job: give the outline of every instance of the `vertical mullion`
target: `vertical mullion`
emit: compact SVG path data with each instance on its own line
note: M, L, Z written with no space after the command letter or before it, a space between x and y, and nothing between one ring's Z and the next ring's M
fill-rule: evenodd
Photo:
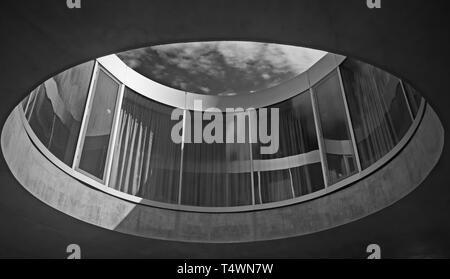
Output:
M50 135L49 140L46 147L47 147L48 150L50 150L54 135L54 133L56 117L55 113L53 113L52 125L51 126L51 131Z
M248 119L248 123L249 123L248 127L249 131L248 134L249 138L248 139L249 143L248 143L250 155L250 163L251 181L251 187L252 201L252 205L256 205L255 201L254 182L254 166L253 162L252 143L252 135L251 130L252 132L252 126L250 109L247 110Z
M328 186L328 171L327 162L325 158L325 151L324 144L321 127L320 121L318 113L318 107L316 102L313 88L311 85L309 92L310 90L310 95L312 104L316 133L317 138L319 147L319 151L321 162L323 177L325 188L329 187Z
M359 154L358 149L356 144L356 140L354 132L353 125L351 119L348 105L347 101L344 87L340 69L341 68L337 67L338 79L339 79L340 87L345 109L348 125L350 132L353 147L355 155L355 157L358 169L358 172L361 172L362 170Z
M290 181L290 185L292 193L292 198L295 198L295 192L293 184L293 179L290 167L288 170L289 171Z
M260 204L263 204L261 189L261 180L260 171L257 172L258 178L258 186L259 194Z
M185 139L186 133L185 134L186 128L186 119L187 111L186 107L183 111L183 123L182 134L181 151L180 162L179 179L178 198L178 204L181 204L182 192L182 186L183 170L184 150Z
M119 127L120 121L121 109L123 101L124 95L125 86L124 84L120 84L119 91L116 101L116 106L115 111L112 128L112 136L108 149L107 159L105 169L105 186L109 186L110 177L112 165L114 154L114 150L117 139L117 135L119 130L118 125Z
M86 131L87 125L88 116L90 115L91 105L92 107L93 97L94 93L93 93L95 85L97 81L99 70L99 66L97 61L95 61L93 70L91 80L89 87L86 101L82 120L76 147L73 161L72 166L73 169L76 169L78 165L80 157L81 147L82 149L83 138Z
M30 112L27 118L27 113L25 113L26 119L29 121L31 117L31 115L33 112L34 111L38 96L39 92L35 89L32 94L33 94L33 98L32 105L30 102L31 108L26 108L28 109L27 110L29 109L30 111ZM45 86L45 84L44 83L37 87L40 88L40 86Z
M30 104L31 98L33 97L35 90L33 90L29 95L27 101L27 103L24 110L25 116L26 114L26 113Z
M414 121L414 116L412 112L411 105L406 93L406 91L402 80L400 78L399 80L402 90L404 98L406 101L406 102L411 119Z

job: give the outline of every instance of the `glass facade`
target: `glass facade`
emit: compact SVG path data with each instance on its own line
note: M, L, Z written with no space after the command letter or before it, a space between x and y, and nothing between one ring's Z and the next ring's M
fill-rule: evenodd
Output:
M370 167L393 149L409 130L420 109L422 97L411 85L377 68L353 59L347 59L309 89L285 101L258 109L231 113L182 110L178 119L173 119L174 108L157 102L129 88L95 61L89 62L70 69L39 85L22 103L24 115L34 133L44 147L66 165L102 186L145 199L162 203L202 207L230 207L260 205L285 201L309 195L341 182ZM276 152L268 154L262 151L273 143L263 139L279 132ZM180 124L180 141L173 140L173 127ZM275 115L279 116L276 123L271 122Z
M342 77L348 102L361 164L363 169L367 168L391 150L400 140L405 135L413 120L408 109L408 105L399 79L373 66L354 60L347 60L341 66ZM414 107L416 114L418 109L418 105Z
M119 84L111 77L102 70L100 70L94 88L94 96L87 120L87 127L82 138L81 156L78 164L78 168L88 173L101 180L104 180L106 165L112 130L112 127L119 88Z
M176 203L178 199L179 176L181 152L181 145L173 143L170 139L171 133L171 127L176 123L170 119L172 108L150 100L140 95L128 88L125 88L119 119L117 139L113 151L113 159L109 186L120 191L133 195L152 200L170 203Z
M22 103L26 117L35 134L46 148L61 161L68 165L72 165L83 115L94 64L94 62L88 62L67 70L48 80L36 88Z
M320 190L324 188L325 186L323 179L323 174L322 169L320 163L316 163L307 165L290 169L292 177L292 183L295 197L300 197Z
M268 159L281 158L310 152L319 149L318 145L312 105L310 91L308 90L286 101L268 107L268 119L270 119L271 113L271 109L275 108L279 110L279 147L278 152L271 154L261 154L260 147L264 144L257 143L253 144L253 159ZM272 133L270 124L268 134ZM258 123L261 120L258 117Z
M317 105L319 113L320 123L324 146L324 150L326 157L326 165L328 169L328 182L332 184L341 180L355 173L357 168L349 124L339 79L338 72L334 71L317 85L313 89L317 101Z
M422 98L419 92L413 87L408 83L404 82L402 82L402 84L404 87L405 93L406 93L410 108L414 118L416 117L419 109Z
M281 170L265 171L260 172L260 194L262 203L267 203L274 202L291 199L294 197L292 181L291 176L290 169Z
M229 114L222 113L198 112L189 111L191 126L191 140L188 140L189 136L185 135L186 139L183 149L183 162L181 204L199 206L227 206L252 205L252 200L250 157L250 147L248 139L248 119L245 112ZM208 125L215 121L219 121L221 125L216 125L217 129L222 128L222 135L233 136L233 140L223 140L223 137L218 137L214 143L195 143L194 135L198 126L194 123L196 118L207 119L201 121L201 131L206 131ZM238 143L238 131L245 131L242 139L243 143ZM238 127L239 123L238 119L242 119L241 123L245 124L245 127ZM212 134L220 132L215 130Z

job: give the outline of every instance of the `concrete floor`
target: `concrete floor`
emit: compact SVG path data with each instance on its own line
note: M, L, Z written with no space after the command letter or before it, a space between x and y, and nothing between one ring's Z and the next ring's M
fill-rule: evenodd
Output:
M131 0L82 0L82 8L78 10L67 9L65 0L50 0L20 1L8 0L2 2L3 15L0 20L2 74L0 78L0 117L3 124L15 105L33 88L47 78L67 68L99 56L148 45L173 42L226 39L275 42L316 48L354 57L375 65L409 81L421 91L438 114L446 130L450 129L450 99L446 82L449 76L450 53L449 10L444 1L384 1L380 10L369 10L364 0L337 1L333 0L276 1L262 0L219 1ZM143 239L100 229L69 217L41 203L26 192L12 176L1 156L0 161L0 257L66 257L65 249L68 244L75 243L81 245L83 257L273 257L278 258L331 257L364 258L366 246L372 242L381 245L383 257L450 257L450 175L446 172L450 164L449 139L445 138L446 144L439 164L423 184L411 194L390 207L363 219L334 229L310 235L281 240L239 244L195 244Z

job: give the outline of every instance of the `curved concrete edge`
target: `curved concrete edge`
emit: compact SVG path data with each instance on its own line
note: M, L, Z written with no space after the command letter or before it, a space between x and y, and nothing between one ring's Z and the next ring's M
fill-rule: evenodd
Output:
M50 206L73 217L100 227L128 234L150 238L190 242L211 242L222 243L258 241L283 238L308 234L328 229L351 222L378 211L394 203L408 194L421 184L439 160L444 144L444 130L435 112L428 105L423 118L414 136L399 154L388 163L371 175L346 188L314 200L279 208L258 211L234 213L204 213L176 211L136 204L118 198L92 188L69 176L50 162L31 142L24 128L17 108L12 112L5 124L1 137L2 152L11 171L23 187L38 199Z
M127 66L123 61L114 54L95 59L101 66L119 81L129 88L141 95L169 106L194 111L200 109L193 103L196 101L202 101L203 109L215 107L224 111L228 108L242 108L244 109L266 107L281 102L285 101L308 90L336 69L347 58L343 56L331 53L327 53L308 69L295 77L275 86L263 89L251 94L247 94L231 96L206 95L183 91L179 89L172 88L154 81L146 77Z

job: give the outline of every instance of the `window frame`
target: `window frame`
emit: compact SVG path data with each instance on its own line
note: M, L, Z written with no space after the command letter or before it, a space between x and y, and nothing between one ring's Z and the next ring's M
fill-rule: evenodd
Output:
M101 65L96 60L94 67L94 71L90 86L86 104L83 116L82 124L79 135L72 168L76 171L106 186L108 185L109 177L112 161L113 144L117 135L117 129L119 117L118 112L120 113L120 106L123 98L124 85ZM111 131L107 149L107 153L102 178L97 177L82 169L79 166L85 141L85 137L93 105L99 75L101 71L114 81L118 85L118 89L116 98L113 118L111 127Z
M324 188L307 194L296 197L294 190L292 198L275 202L262 203L261 190L261 172L254 160L250 143L249 142L251 169L250 176L251 180L252 204L246 205L235 205L223 207L213 207L193 206L180 204L182 192L182 178L184 148L181 144L181 162L178 193L178 203L164 203L131 195L109 187L109 183L112 164L114 147L116 143L120 120L120 115L126 84L118 79L110 72L96 59L93 67L81 124L72 165L68 165L60 160L42 145L27 121L25 113L23 113L22 119L27 132L40 151L52 162L61 169L73 177L106 193L135 203L162 208L196 212L241 212L274 208L299 203L323 196L336 191L357 181L376 171L397 154L409 140L419 126L427 104L422 96L418 111L406 133L393 149L363 171L357 167L356 172L330 185L328 181L328 170L324 147L320 116L314 88L329 77L333 72L337 72L346 115L346 119L353 146L355 160L358 165L359 159L358 150L356 144L352 122L348 107L346 94L340 70L341 65L345 59L338 63L321 79L313 83L308 83L309 88L289 98L302 94L310 94L318 146L316 157L320 154L320 161L314 163L321 163ZM103 179L98 178L79 168L79 163L95 94L98 78L101 70L116 83L118 87L108 146ZM411 106L402 79L397 77L401 83L401 88L411 117ZM291 170L292 165L288 167L291 185L293 189L293 182ZM150 97L132 89L137 93L153 101L158 102ZM290 165L292 158L283 157ZM27 110L20 104L22 112ZM184 145L185 134L181 137ZM26 108L32 100L29 98ZM183 126L187 118L183 117ZM256 203L256 194L260 202ZM310 163L299 165L304 167ZM184 113L189 110L184 107ZM252 129L248 129L250 134ZM34 89L31 93L35 94Z

